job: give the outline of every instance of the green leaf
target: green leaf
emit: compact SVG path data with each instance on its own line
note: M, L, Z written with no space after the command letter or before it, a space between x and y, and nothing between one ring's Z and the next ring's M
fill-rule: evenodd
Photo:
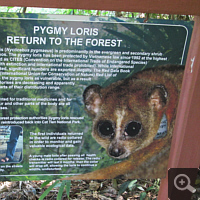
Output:
M145 190L147 191L159 189L153 185L154 186L150 186L150 187Z
M44 182L40 187L41 188L45 187L47 185L52 181L50 180L48 180Z
M131 190L136 186L137 180L136 179L132 181L131 181L128 186L129 190Z
M144 200L146 196L146 192L142 192L140 195L140 200Z
M15 7L12 6L7 6L7 9L11 9Z
M57 200L61 200L64 189L65 185L67 181L65 180L63 181L62 182L62 183L59 189L58 195L57 196Z
M71 185L71 180L67 180L66 183L66 188L65 186L66 189L66 193L69 200L70 189Z
M120 186L119 190L119 194L121 194L127 189L129 184L130 184L131 181L127 181L125 182Z
M137 187L139 190L144 191L144 188L140 186L137 186Z
M198 179L195 181L195 185L196 185L200 184L200 179Z
M40 196L39 200L40 200L44 199L47 195L55 186L55 184L56 186L59 181L60 180L58 180L56 181L44 191L44 193Z

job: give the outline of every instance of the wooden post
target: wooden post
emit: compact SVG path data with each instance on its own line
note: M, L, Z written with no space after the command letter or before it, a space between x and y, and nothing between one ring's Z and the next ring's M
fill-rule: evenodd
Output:
M176 120L172 142L169 161L168 166L170 168L199 168L200 162L200 147L199 143L200 139L200 132L199 134L200 126L200 15L195 18L195 23L191 40L186 65L186 70L184 75L180 98L178 108ZM168 196L168 178L166 178L161 181L161 186L159 192L158 200L167 200Z

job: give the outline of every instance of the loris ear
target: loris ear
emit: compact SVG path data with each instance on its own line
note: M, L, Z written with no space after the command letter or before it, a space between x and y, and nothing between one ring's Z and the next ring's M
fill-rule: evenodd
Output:
M101 86L94 84L95 85L91 85L86 88L83 94L83 98L85 105L86 111L87 111L89 115L93 116L93 117L99 112L101 103L101 96L100 89L101 91Z
M155 86L154 86L149 95L149 103L151 107L152 105L153 109L154 109L158 111L162 109L166 105L167 101L168 95L167 91L164 85L157 85Z

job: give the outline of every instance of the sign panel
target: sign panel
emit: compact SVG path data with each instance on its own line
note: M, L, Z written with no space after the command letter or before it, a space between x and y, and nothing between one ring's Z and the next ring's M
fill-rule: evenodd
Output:
M186 58L192 27L191 23L180 23L172 21L167 23L159 21L150 23L128 22L117 19L110 19L90 17L86 20L70 20L50 19L46 16L35 16L31 19L29 15L21 17L13 13L11 17L3 16L0 20L0 33L1 37L0 48L0 145L0 180L28 180L46 179L50 176L54 178L63 177L91 172L120 162L116 157L127 159L128 156L119 156L119 149L114 149L110 156L108 151L100 141L92 136L93 129L92 124L96 119L96 114L99 110L95 106L100 104L99 101L89 104L87 95L84 89L91 85L97 84L103 88L108 88L110 84L123 79L129 78L139 71L167 64L184 64ZM161 124L159 129L161 133L154 135L156 141L165 137L169 123L166 118L167 114L162 117ZM97 128L99 132L107 130L114 132L115 127L106 120L102 120ZM108 131L103 137L112 142L112 137ZM135 128L135 124L131 123L127 130ZM138 122L137 126L141 131L145 129ZM7 152L12 148L12 156ZM83 101L83 92L85 96Z

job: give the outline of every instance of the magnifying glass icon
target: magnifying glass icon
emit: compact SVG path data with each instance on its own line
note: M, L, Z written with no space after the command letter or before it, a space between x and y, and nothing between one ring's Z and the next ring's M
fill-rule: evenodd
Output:
M189 177L187 175L183 174L180 174L176 176L174 180L174 184L177 189L182 191L187 189L188 190L192 193L195 193L196 191L196 189L190 185L191 182Z

